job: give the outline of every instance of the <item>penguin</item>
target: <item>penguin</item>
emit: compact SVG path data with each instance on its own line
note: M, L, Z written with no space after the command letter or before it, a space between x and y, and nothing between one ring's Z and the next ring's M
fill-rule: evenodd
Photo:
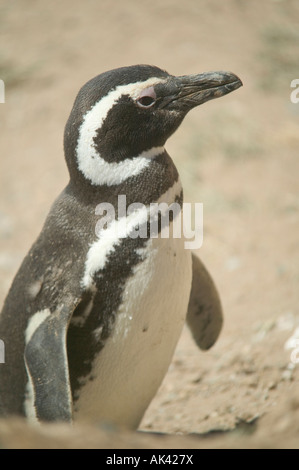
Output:
M174 76L155 66L137 65L107 71L88 81L79 91L65 127L64 152L69 174L69 182L52 206L40 234L19 269L8 293L0 317L0 337L5 345L5 363L0 365L0 416L21 415L34 422L87 420L93 422L109 422L132 429L137 429L147 408L165 376L183 327L186 321L198 346L205 351L212 346L220 333L223 317L220 299L212 278L203 264L184 244L184 237L166 236L183 210L183 190L177 169L165 148L166 141L174 133L190 110L205 102L227 94L242 86L241 80L235 74L221 71L179 76ZM155 213L156 231L150 233L150 218L153 203L179 207L178 211L168 212L168 227L161 213ZM124 207L118 207L120 194L125 202Z

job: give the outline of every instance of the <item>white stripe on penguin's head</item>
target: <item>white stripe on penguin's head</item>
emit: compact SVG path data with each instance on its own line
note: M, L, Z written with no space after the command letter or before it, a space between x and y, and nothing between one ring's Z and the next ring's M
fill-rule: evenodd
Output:
M95 104L85 115L79 130L79 135L76 152L78 167L82 174L94 185L116 185L121 183L130 177L138 175L141 171L149 165L151 159L159 155L164 152L164 147L155 147L131 158L128 158L118 163L115 162L109 163L103 159L96 149L94 140L98 131L102 126L109 112L112 108L123 95L127 95L134 99L138 98L144 89L159 83L165 82L165 79L157 78L151 78L145 81L133 83L119 86L112 90Z

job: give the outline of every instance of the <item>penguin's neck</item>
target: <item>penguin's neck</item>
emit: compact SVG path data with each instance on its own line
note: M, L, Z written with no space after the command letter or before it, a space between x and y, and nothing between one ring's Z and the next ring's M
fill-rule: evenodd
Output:
M113 176L114 166L111 167L112 176L108 183L100 184L95 183L96 179L101 180L101 176L95 175L93 181L90 181L77 165L69 166L70 172L70 182L68 186L68 191L82 203L94 205L102 202L106 202L115 205L119 195L125 195L127 205L134 203L140 203L146 205L159 201L162 196L175 185L179 185L179 177L178 172L172 160L165 150L155 157L148 160L140 172L134 171L134 159L132 159L132 165L133 171L129 173L130 167L122 179L121 177L117 185L117 176ZM111 183L115 177L115 185ZM109 176L105 175L106 181Z

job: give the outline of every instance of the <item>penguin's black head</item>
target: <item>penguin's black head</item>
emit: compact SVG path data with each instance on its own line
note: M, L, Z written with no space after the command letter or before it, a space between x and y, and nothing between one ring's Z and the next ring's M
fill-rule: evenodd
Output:
M74 157L82 174L94 184L101 184L96 175L96 162L100 159L108 164L118 164L128 159L133 159L154 149L163 147L166 141L179 126L189 110L209 100L225 95L238 88L243 84L236 75L226 72L212 72L194 75L175 77L156 67L145 65L138 65L112 70L97 76L85 84L79 92L75 102L65 129L65 151L67 162L70 169L74 164ZM114 171L111 165L108 171Z

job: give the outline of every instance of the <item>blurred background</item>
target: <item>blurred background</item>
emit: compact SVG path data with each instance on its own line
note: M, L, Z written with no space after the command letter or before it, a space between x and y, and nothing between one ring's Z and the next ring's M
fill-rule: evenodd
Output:
M212 429L234 429L242 422L252 429L261 417L283 407L288 399L297 410L299 405L294 398L298 393L299 367L290 361L291 349L286 349L285 344L299 326L299 246L298 242L299 224L299 105L291 102L291 81L299 76L299 3L295 0L225 0L150 0L84 0L69 0L45 2L36 0L0 0L0 77L5 83L5 103L0 105L0 305L20 264L38 233L54 199L69 181L62 148L64 126L79 88L92 77L111 68L140 63L156 65L175 75L217 70L233 71L242 79L244 86L232 94L193 110L166 146L180 172L185 192L185 201L204 202L204 243L198 253L212 274L220 292L225 316L225 324L219 341L209 352L197 351L186 328L183 333L167 377L143 420L142 429L166 432L206 432Z

